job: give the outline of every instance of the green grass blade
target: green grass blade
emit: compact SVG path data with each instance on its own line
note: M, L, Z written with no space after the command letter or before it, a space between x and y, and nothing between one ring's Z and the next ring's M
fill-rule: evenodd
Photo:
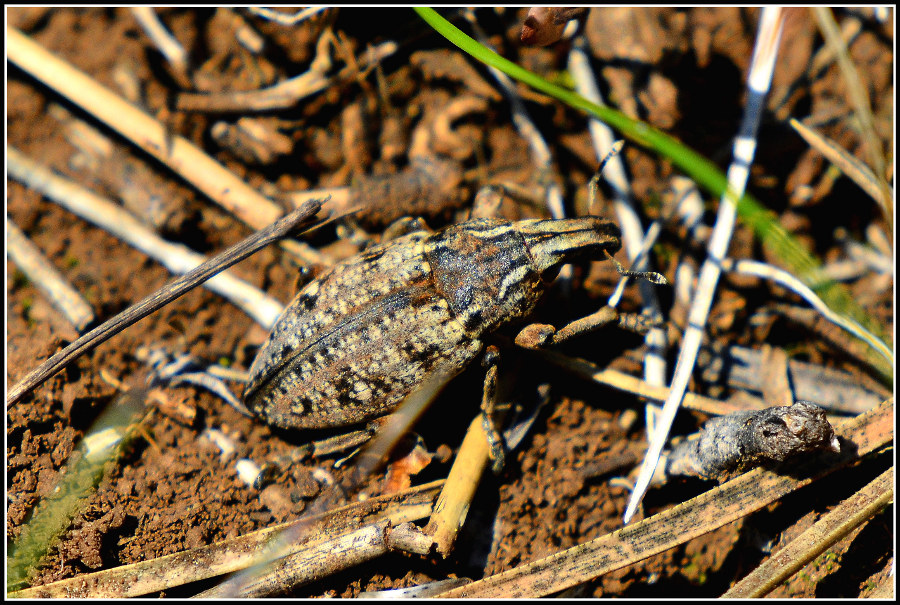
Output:
M7 592L18 590L27 586L29 576L66 529L70 526L72 520L83 507L101 478L108 462L116 458L130 434L129 428L144 410L143 401L146 391L142 389L133 389L120 397L98 416L90 430L73 453L71 461L60 475L57 487L36 505L31 518L10 550L7 559Z
M483 46L450 23L431 8L417 7L414 11L434 29L462 50L475 58L540 91L599 119L614 128L631 141L655 151L670 161L710 193L720 197L728 191L728 198L736 202L739 215L742 221L753 229L758 239L821 298L834 311L858 322L883 341L888 341L884 327L854 301L844 287L821 276L821 263L779 225L775 215L748 193L738 200L728 186L726 177L713 163L667 134L609 107L597 105L574 92L549 82ZM893 367L873 350L869 356L870 364L879 370L886 379L893 383Z

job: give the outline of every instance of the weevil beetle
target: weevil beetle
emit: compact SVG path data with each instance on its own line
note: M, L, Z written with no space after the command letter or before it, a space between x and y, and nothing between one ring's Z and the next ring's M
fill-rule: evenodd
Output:
M483 339L501 326L529 316L561 265L583 257L601 258L604 250L614 253L620 248L620 231L614 223L595 217L510 222L496 219L473 219L435 232L417 231L373 247L341 263L303 288L280 316L250 368L250 378L243 395L248 408L270 424L284 428L329 428L358 423L389 412L431 372L440 369L453 376L463 370L485 347Z

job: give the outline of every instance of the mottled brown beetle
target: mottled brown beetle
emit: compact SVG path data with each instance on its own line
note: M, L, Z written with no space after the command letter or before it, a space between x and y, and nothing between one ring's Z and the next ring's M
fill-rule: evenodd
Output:
M250 409L269 423L282 428L331 428L361 422L392 411L430 372L440 370L454 376L463 370L485 347L483 339L501 326L529 316L562 264L584 257L602 258L604 251L615 253L620 247L620 231L614 223L593 216L575 219L506 221L494 219L475 219L434 232L417 231L369 249L341 263L302 289L282 314L253 362L243 398Z

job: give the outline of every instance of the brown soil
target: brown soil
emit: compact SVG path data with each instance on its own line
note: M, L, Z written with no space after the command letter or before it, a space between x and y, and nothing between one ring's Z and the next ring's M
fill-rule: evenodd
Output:
M216 121L233 125L241 115L175 111L176 79L127 9L8 9L9 21L49 50L121 94L124 81L135 85L135 102L266 194L347 184L366 175L396 173L404 167L411 128L464 94L486 99L485 110L464 116L453 127L471 149L454 149L467 172L456 199L425 212L432 228L466 217L473 191L486 180L541 187L524 143L510 123L509 106L485 84L494 81L482 67L459 67L455 49L406 9L343 9L290 28L266 22L240 11L160 9L159 17L189 52L191 77L198 92L257 89L307 70L325 25L358 57L370 43L397 39L401 49L375 72L304 100L297 107L262 114L281 131L272 156L249 162L245 147L223 146L210 134ZM147 438L137 438L112 466L33 576L35 585L156 557L233 537L297 516L322 493L317 467L342 480L331 459L284 463L310 435L281 433L245 417L203 389L168 389L167 396L199 412L193 423L155 412L143 424ZM296 596L353 596L364 590L404 586L454 575L475 578L499 572L613 531L619 524L629 494L603 477L587 479L577 470L601 454L643 446L643 423L622 428L623 410L642 410L642 401L540 366L525 371L504 360L505 371L552 384L551 400L530 435L499 476L485 477L453 555L444 563L390 555L295 591ZM867 162L866 143L890 151L893 141L893 26L862 14L836 13L843 27L861 26L848 47L872 106L879 141L860 141L843 77L834 61L809 68L823 44L810 13L800 12L788 24L749 187L789 230L823 260L845 257L835 229L864 242L868 228L889 232L875 203L800 140L786 123L790 116L812 122L837 144ZM724 167L742 113L743 79L752 52L757 9L593 9L586 32L609 102L672 134ZM39 500L48 496L77 443L118 391L99 376L102 369L131 387L142 384L147 370L132 355L144 344L246 369L266 333L235 307L200 287L89 353L7 410L7 541L13 543ZM7 98L8 144L105 196L121 200L168 239L210 255L248 235L249 229L148 157L10 64ZM708 535L582 586L568 596L710 597L719 595L785 542L865 483L874 471L864 466ZM105 320L163 285L170 276L155 262L12 180L8 181L8 214ZM797 299L779 288L738 278L723 280L708 332L712 341L758 348L762 341L788 348L792 356L850 371L869 383L868 370L818 335L782 320L758 321L769 304ZM891 506L775 591L778 596L857 597L885 581L892 564L893 510ZM7 385L11 385L78 334L7 260ZM554 172L577 213L596 162L583 115L522 88L529 110L554 151ZM445 391L417 427L429 450L457 448L469 420L479 411L481 373L473 368ZM517 40L525 10L480 11L483 26L502 55L553 80L565 67L564 42L545 48L524 48ZM554 290L539 319L558 325L602 305L617 277L607 263L589 273L577 270L571 302ZM623 152L639 207L652 220L670 197L671 165L633 144ZM566 352L639 375L644 339L611 328L566 347ZM273 483L290 495L291 505L247 487L201 432L208 426L235 436L242 454L262 465L274 464ZM234 274L288 302L296 289L295 264L274 245L233 268ZM55 106L60 106L109 135L114 152L93 166L72 143ZM860 305L892 332L894 297L868 273L848 284ZM704 251L671 225L659 245L658 266L671 279L683 255L702 261ZM645 516L693 496L706 487L686 483L651 491L645 501ZM730 253L737 258L759 258L762 250L746 227L738 226ZM334 245L333 227L310 242L339 257L359 249L347 241ZM237 42L238 15L266 44L256 55ZM433 461L413 482L446 476L450 462ZM683 434L694 430L703 417L684 412L675 428ZM535 216L547 212L512 202L502 212ZM376 215L362 224L373 235L385 227ZM631 287L622 308L638 309L637 289ZM377 496L380 476L364 488ZM661 290L667 314L673 296Z

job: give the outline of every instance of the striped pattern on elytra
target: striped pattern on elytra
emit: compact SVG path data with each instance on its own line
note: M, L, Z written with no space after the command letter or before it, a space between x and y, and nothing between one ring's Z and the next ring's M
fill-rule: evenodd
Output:
M615 223L594 217L567 219L528 220L513 222L495 219L474 219L431 233L421 230L373 247L341 263L303 288L281 315L250 368L250 380L243 394L246 406L268 423L284 428L326 428L358 423L389 412L432 371L440 370L452 376L462 371L484 348L483 338L504 324L523 319L532 312L561 265L583 257L602 258L604 251L615 253L620 247L620 233Z

